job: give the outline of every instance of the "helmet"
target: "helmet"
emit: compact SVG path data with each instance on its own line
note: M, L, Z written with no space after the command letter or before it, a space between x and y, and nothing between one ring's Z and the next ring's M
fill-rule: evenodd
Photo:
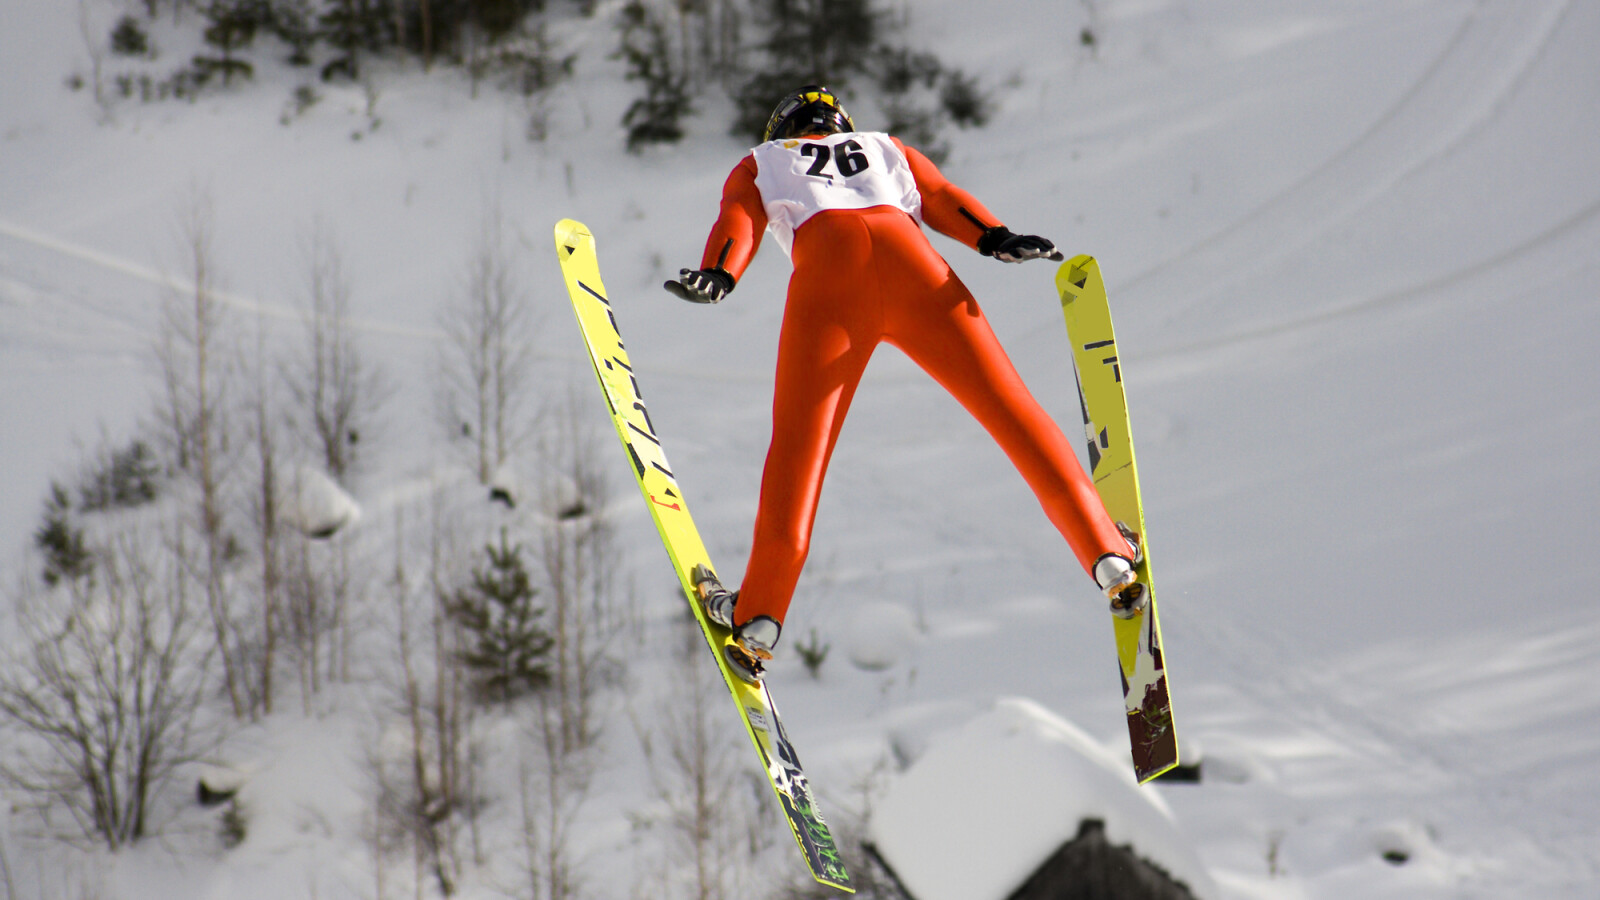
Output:
M785 96L777 105L768 121L763 134L762 142L810 134L826 134L855 130L853 122L833 93L825 87L812 84L800 88Z

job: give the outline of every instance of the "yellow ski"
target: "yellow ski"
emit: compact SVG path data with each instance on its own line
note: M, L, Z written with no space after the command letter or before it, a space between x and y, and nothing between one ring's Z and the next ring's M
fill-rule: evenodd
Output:
M835 841L817 806L795 750L789 741L766 684L751 685L732 672L722 650L731 640L730 631L709 621L695 595L690 575L697 565L712 565L649 417L617 327L615 315L600 278L594 238L584 224L565 218L554 227L555 245L572 303L603 393L632 468L686 596L727 685L812 875L819 882L852 894L854 890Z
M1134 764L1139 782L1147 781L1177 766L1179 761L1151 572L1151 550L1144 520L1122 374L1103 280L1095 258L1080 254L1059 266L1056 282L1072 346L1089 452L1091 476L1110 516L1136 534L1144 555L1136 570L1139 585L1150 594L1146 610L1128 620L1112 615Z

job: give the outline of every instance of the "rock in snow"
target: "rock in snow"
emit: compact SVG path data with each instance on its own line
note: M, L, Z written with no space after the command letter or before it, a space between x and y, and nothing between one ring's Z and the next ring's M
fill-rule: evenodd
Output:
M294 526L309 537L323 539L330 537L359 518L359 506L353 498L330 477L318 469L308 466L299 466L294 473L294 479L290 487L291 499L286 511Z
M1001 900L1013 894L1063 845L1078 836L1084 820L1102 821L1107 842L1126 846L1188 887L1195 897L1216 897L1217 890L1155 788L1136 784L1128 761L1037 703L1009 697L933 745L906 773L894 781L873 814L870 837L881 855L916 900Z

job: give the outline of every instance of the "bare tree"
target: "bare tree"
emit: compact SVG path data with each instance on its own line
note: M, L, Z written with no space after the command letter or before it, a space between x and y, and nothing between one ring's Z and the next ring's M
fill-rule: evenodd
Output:
M486 219L479 243L467 271L466 290L441 315L441 327L447 336L441 368L442 404L451 429L471 438L475 471L480 483L487 484L531 432L533 420L526 410L530 400L533 326L529 299L516 280L498 210Z
M99 546L94 573L42 594L27 589L17 599L17 640L0 671L0 714L14 725L3 773L44 811L65 810L79 837L115 850L154 832L152 804L179 766L194 759L198 749L193 725L204 687L205 653L197 637L202 627L170 554L150 550L134 527Z
M373 425L390 391L381 370L368 363L360 351L349 323L351 290L337 243L320 222L314 227L306 254L308 261L308 303L304 313L305 332L303 349L286 369L285 376L291 390L301 428L317 449L326 471L337 480L344 480L356 464L360 447L371 446Z
M111 121L111 104L104 87L104 66L106 47L96 23L90 12L90 6L87 0L79 0L77 22L79 32L90 60L92 91L93 98L100 111L101 124Z
M313 697L320 692L326 680L344 676L349 608L357 591L348 538L341 534L315 542L295 534L283 547L285 572L281 598L282 627L287 653L292 659L300 684L303 708L309 713Z
M709 723L711 699L705 683L707 666L690 663L683 698L668 725L667 745L674 789L662 789L672 809L671 824L678 844L687 850L687 858L693 861L694 897L698 900L723 900L727 890L725 874L730 868L723 856L732 842L725 840L734 794L732 789L738 782L729 776L737 769L728 756L722 728L714 732Z
M714 665L706 658L704 639L687 616L682 625L669 692L652 706L657 713L653 725L635 721L656 797L664 811L665 841L669 858L679 865L673 881L683 886L681 895L698 900L718 900L746 893L748 886L741 883L750 868L742 863L770 846L770 828L762 827L761 814L769 809L766 780L757 773L742 769L736 747L728 738L733 720L722 717L724 692Z
M620 626L613 574L620 568L619 552L607 510L610 494L595 437L587 428L575 396L569 396L564 413L542 456L551 464L552 476L542 495L548 523L543 533L541 553L553 617L554 656L553 702L560 715L562 749L567 752L588 745L597 732L595 703L608 668L607 646L615 646L614 633Z
M17 891L11 872L9 860L4 843L0 843L0 883L4 883L6 900L17 900Z
M228 696L235 716L245 716L248 706L242 674L243 655L227 583L228 563L237 550L225 522L224 476L229 426L226 403L227 381L221 307L216 296L213 243L213 211L208 197L199 193L192 197L179 224L190 278L186 295L174 295L167 303L158 353L166 393L157 411L171 445L172 459L195 486L196 529L200 539L199 558L193 562L196 577L202 584Z
M403 752L372 760L383 818L412 844L420 884L424 872L432 876L445 897L458 892L463 868L459 847L460 828L473 802L470 789L475 761L469 740L472 710L468 702L469 680L459 663L453 634L439 600L448 581L443 571L453 553L436 509L431 544L430 574L425 584L414 584L404 565L404 541L397 533L394 590L397 602L398 644ZM428 597L423 609L416 608L421 597Z
M563 749L564 732L560 714L548 692L539 696L538 718L528 733L518 770L521 834L529 896L537 900L567 900L580 895L577 861L573 858L572 839L577 818L587 798L594 773L594 760L588 749Z
M256 351L252 360L250 390L248 399L249 429L254 444L256 468L256 489L251 504L257 541L260 605L255 664L250 672L239 673L252 682L246 693L251 700L250 715L270 715L273 710L274 681L284 580L284 525L282 511L281 453L279 447L277 406L266 371L265 332L258 321Z

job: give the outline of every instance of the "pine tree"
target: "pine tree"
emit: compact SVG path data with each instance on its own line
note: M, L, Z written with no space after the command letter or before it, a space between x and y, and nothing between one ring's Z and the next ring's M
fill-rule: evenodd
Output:
M138 19L130 15L123 15L111 33L111 50L119 56L144 57L150 55L150 44L148 36Z
M622 121L628 130L627 149L636 153L649 143L676 143L685 135L680 119L691 111L689 76L673 61L677 58L664 21L640 0L632 0L622 10L622 42L619 53L628 63L627 80L644 82L645 94L630 105Z
M88 575L93 570L93 557L87 545L84 530L72 522L70 494L58 483L53 483L51 497L47 502L44 520L34 535L35 546L46 555L42 578L52 588L64 580L73 581Z
M371 0L333 0L320 17L324 40L340 55L323 66L320 77L326 82L340 77L359 82L361 75L361 61L365 54L377 52L383 46L388 20L380 4Z
M134 508L154 501L159 495L161 472L159 463L149 445L142 440L136 439L122 449L104 451L83 478L79 490L82 511L93 512L118 508Z
M522 546L511 545L503 528L498 546L485 545L487 564L474 571L471 585L460 589L444 600L447 613L466 638L457 658L473 675L479 700L506 702L549 684L551 676L548 656L555 642L542 623L544 607L536 602L537 592L522 558Z
M221 55L216 57L196 56L193 62L196 71L206 77L217 73L221 74L224 85L230 84L236 75L248 79L253 78L254 68L249 62L236 58L235 52L251 45L258 30L262 26L265 13L263 6L255 0L214 0L199 9L210 23L202 32L206 43L216 48Z
M277 0L272 4L270 26L273 33L289 46L291 52L286 61L295 66L309 66L312 62L312 48L320 37L318 17L320 4L315 0Z
M478 27L483 30L490 44L495 44L514 34L530 12L542 10L544 0L478 0L469 9Z
M760 0L756 4L757 20L765 23L765 33L758 43L766 62L734 93L737 110L732 133L742 137L759 136L775 101L804 83L819 83L848 95L853 78L865 74L880 42L885 17L870 0Z

